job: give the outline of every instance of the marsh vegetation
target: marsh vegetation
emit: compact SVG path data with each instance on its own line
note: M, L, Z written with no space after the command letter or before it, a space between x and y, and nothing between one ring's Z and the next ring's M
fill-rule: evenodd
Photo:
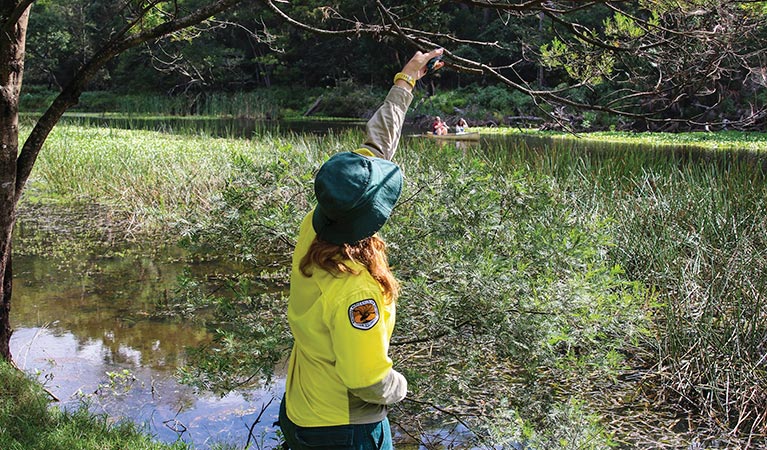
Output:
M736 159L737 150L701 154L649 147L585 150L569 141L496 140L465 149L405 139L396 157L408 178L404 194L383 234L391 244L390 259L404 287L393 347L396 365L410 381L410 396L393 414L403 442L422 442L436 423L456 433L465 446L524 445L530 448L605 448L616 445L670 448L694 444L738 447L765 442L765 314L767 224L761 212L767 188L762 155ZM289 339L284 318L287 263L298 222L312 205L312 173L329 154L354 148L363 139L359 130L344 130L324 135L262 132L250 140L73 126L58 127L41 155L26 202L96 202L121 218L118 232L180 238L180 243L195 257L237 260L243 269L225 276L180 277L177 295L158 307L158 314L196 321L204 313L214 341L189 353L183 376L188 383L221 393L245 383L266 382L288 350Z

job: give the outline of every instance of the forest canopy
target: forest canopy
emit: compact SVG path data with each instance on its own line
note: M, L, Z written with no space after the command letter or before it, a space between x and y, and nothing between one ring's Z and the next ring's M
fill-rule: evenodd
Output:
M394 2L348 0L329 3L314 1L250 2L247 8L234 8L194 28L175 33L171 39L148 43L119 55L91 82L90 89L128 93L152 91L174 95L217 92L238 92L279 86L328 88L343 83L384 86L412 49L446 48L447 69L430 81L429 91L443 91L469 86L480 88L498 86L523 94L553 120L567 120L568 116L585 109L623 117L635 129L727 128L754 129L764 128L767 79L765 49L767 7L764 2L716 0L652 1L481 1L477 0ZM32 9L28 38L25 83L59 90L130 12L119 3L103 0L76 0L65 2L38 0ZM153 13L159 19L172 8L192 9L195 1L158 2Z

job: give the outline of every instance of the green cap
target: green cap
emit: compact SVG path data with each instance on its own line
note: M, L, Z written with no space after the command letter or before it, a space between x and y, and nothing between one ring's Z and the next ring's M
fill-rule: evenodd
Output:
M353 152L343 152L335 155L323 164L316 176L314 189L318 204L312 218L313 228L320 239L338 245L355 243L376 233L388 219L402 189L402 172L395 163L384 159L364 156Z

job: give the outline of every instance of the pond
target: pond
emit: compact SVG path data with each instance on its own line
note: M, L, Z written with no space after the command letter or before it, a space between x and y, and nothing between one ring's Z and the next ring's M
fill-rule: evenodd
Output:
M439 145L461 149L510 148L520 148L533 152L547 152L554 148L578 153L583 152L599 158L611 159L628 157L646 160L671 160L680 165L690 161L715 164L726 167L735 162L745 161L767 172L767 155L750 151L730 151L710 150L694 145L658 145L617 142L593 141L585 139L558 139L553 136L525 134L483 134L480 141L437 141ZM248 138L266 130L277 134L287 132L321 134L340 132L351 129L364 129L365 122L359 119L295 120L267 122L248 118L187 117L120 117L70 114L63 117L64 122L130 129L145 129L173 133L188 133L237 138ZM424 130L405 124L402 135L404 139L418 139L411 136L422 134Z
M93 412L107 415L113 421L130 420L163 442L185 441L202 450L223 443L242 449L252 439L259 445L251 448L274 449L279 442L275 426L284 386L285 363L276 367L273 383L255 388L236 390L223 397L179 383L178 369L188 362L186 350L209 343L213 336L202 323L169 315L165 306L179 287L179 278L205 279L210 274L238 273L243 269L218 260L193 260L181 249L152 242L126 242L114 229L120 226L110 222L109 211L91 206L38 205L33 202L21 205L14 233L14 295L11 321L14 331L10 345L16 364L42 382L63 408L70 409L86 406ZM432 441L454 439L462 433L453 427L421 437Z
M280 400L284 391L285 362L276 368L273 382L260 388L236 390L222 397L210 392L201 392L179 382L177 370L186 363L185 349L209 342L211 336L203 325L155 314L178 284L178 276L201 276L222 271L222 265L215 261L191 263L180 258L176 249L133 251L128 254L105 257L93 252L70 253L65 257L15 256L14 261L14 302L11 317L14 332L10 343L16 365L38 378L64 409L88 407L92 412L106 414L112 421L131 420L160 440L169 443L182 440L201 450L222 442L243 449L251 439L259 449L276 448L279 442L273 422L277 421ZM460 424L437 429L419 437L423 442L438 443L447 449L460 440L465 430ZM35 232L22 215L17 226L17 234ZM411 440L394 429L396 441ZM398 448L426 448L417 444Z
M74 249L55 257L41 257L25 252L14 259L14 305L11 318L15 330L11 343L12 351L18 365L38 377L66 408L72 408L87 404L95 412L105 413L115 420L126 418L143 426L160 440L171 442L180 439L204 449L215 443L228 443L242 449L250 437L260 445L256 448L271 448L278 444L274 426L284 383L284 367L278 367L275 383L260 388L235 391L222 398L208 392L200 392L177 381L177 369L186 362L185 349L206 343L212 338L203 325L155 314L158 305L171 295L179 277L187 271L203 274L221 271L220 263L213 261L190 263L178 249L119 251L125 244L116 239L106 257L103 253ZM764 157L748 153L720 152L667 148L652 150L683 164L690 161L728 165L735 159L748 159L763 168L767 167ZM556 146L559 151L585 152L615 159L631 158L633 149L646 156L647 147L576 142ZM521 148L531 152L550 152L551 139L517 136L486 138L478 144L480 149L500 143L506 148ZM42 246L51 245L66 228L44 231L41 238L29 239L42 231L39 222L22 213L16 227L17 237L37 242ZM302 122L298 125L282 124L279 129L321 133L363 125L341 122ZM178 132L195 129L195 123L182 125L152 121L110 122L111 126L147 128ZM210 129L236 136L251 136L260 125L220 121ZM455 433L436 430L434 438L460 435L460 429ZM471 144L450 142L443 145L471 148Z
M177 382L176 371L185 361L185 349L205 343L211 338L204 326L186 321L160 318L155 313L158 304L171 295L179 276L186 271L208 273L221 267L212 262L192 264L183 261L170 251L104 257L90 252L69 254L66 258L17 256L14 261L14 305L11 317L14 330L11 347L17 365L38 377L65 408L79 407L86 402L95 413L104 413L115 420L126 418L139 424L162 441L172 442L178 439L194 443L197 448L207 448L208 444L225 442L244 448L251 427L262 412L262 407L266 408L253 433L268 448L277 441L272 424L276 419L283 386L280 376L275 383L262 388L236 391L221 398L211 393L201 392ZM16 229L30 232L22 217Z

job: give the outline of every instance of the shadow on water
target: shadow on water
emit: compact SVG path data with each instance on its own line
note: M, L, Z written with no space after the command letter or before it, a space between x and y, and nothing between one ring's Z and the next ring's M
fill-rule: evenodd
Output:
M29 211L20 215L14 238L17 255L14 260L14 305L11 319L15 330L10 345L16 363L28 372L34 373L61 402L63 408L77 408L87 403L93 412L106 414L113 419L125 418L134 421L162 441L171 442L181 439L203 449L214 443L227 443L243 447L248 438L249 429L261 412L262 404L268 407L254 431L254 436L268 446L278 442L272 423L276 420L282 385L279 376L273 385L234 391L222 398L211 393L198 391L177 381L177 370L186 363L185 349L208 343L212 337L202 322L168 318L158 313L172 295L180 276L201 277L208 273L232 269L217 261L189 262L176 248L123 251L129 246L103 235L89 234L88 239L108 239L92 248L68 248L51 256L36 256L34 246L60 246L59 237L66 227L54 211L45 211L50 220L29 217Z

